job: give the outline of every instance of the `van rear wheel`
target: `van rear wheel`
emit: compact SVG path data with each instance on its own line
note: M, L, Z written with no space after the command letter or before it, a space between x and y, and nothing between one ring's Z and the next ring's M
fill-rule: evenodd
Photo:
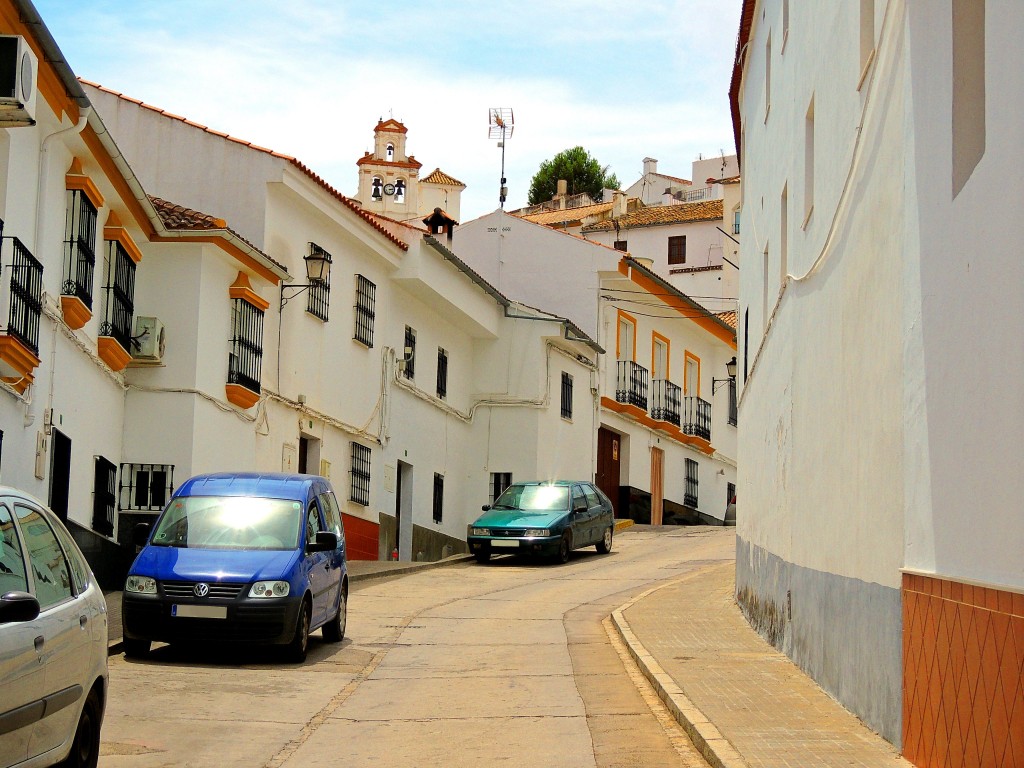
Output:
M328 642L334 643L341 642L344 638L347 621L347 606L348 586L346 582L341 588L341 593L338 610L334 618L322 627L322 632L324 639Z

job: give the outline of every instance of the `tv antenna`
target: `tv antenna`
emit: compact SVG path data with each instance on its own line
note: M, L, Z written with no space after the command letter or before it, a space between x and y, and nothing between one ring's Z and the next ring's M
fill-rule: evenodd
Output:
M501 178L499 199L502 209L506 200L508 191L506 184L507 180L505 176L505 141L511 137L514 129L514 117L512 108L489 108L489 139L498 139L498 145L502 151Z

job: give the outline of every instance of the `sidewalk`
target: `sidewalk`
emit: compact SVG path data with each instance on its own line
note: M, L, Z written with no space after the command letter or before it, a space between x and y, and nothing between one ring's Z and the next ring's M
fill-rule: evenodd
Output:
M773 648L747 624L733 598L735 565L731 562L706 568L646 592L612 613L612 619L638 664L709 763L717 768L804 766L818 768L825 766L910 766L889 744L831 698L785 656Z

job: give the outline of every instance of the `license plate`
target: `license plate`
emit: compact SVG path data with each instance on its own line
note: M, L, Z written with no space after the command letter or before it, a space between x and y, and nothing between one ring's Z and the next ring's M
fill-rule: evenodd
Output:
M171 615L177 617L207 618L216 619L226 619L227 615L227 606L190 605L184 605L172 604L171 609Z
M497 540L491 539L491 547L508 548L519 548L519 540Z

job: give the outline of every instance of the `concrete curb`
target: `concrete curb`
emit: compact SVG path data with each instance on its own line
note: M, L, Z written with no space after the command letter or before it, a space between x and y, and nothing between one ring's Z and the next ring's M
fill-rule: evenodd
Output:
M698 750L713 768L749 768L748 764L735 748L686 695L649 652L633 632L623 613L651 594L666 587L694 578L703 571L699 571L651 588L611 613L613 623L633 658L645 676L655 688L659 696L687 734Z

